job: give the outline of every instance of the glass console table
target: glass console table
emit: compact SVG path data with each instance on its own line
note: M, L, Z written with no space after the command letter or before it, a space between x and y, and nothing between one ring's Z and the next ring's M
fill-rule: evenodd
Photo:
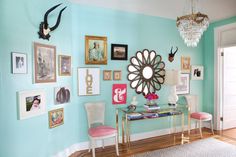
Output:
M176 132L176 116L181 116L181 141L182 145L184 142L189 142L189 138L184 136L184 113L187 111L188 114L188 107L187 109L186 105L177 105L177 107L175 108L170 107L166 104L167 105L159 105L160 109L156 109L148 110L143 106L137 106L135 110L130 110L126 107L118 108L116 108L116 126L118 133L118 139L117 139L119 142L119 115L121 115L122 123L122 144L126 143L129 148L130 146L130 124L132 121L136 121L154 119L159 119L165 117L173 117L173 126L171 126L171 129L175 128L174 129L174 135ZM126 142L125 139L125 135L126 137Z

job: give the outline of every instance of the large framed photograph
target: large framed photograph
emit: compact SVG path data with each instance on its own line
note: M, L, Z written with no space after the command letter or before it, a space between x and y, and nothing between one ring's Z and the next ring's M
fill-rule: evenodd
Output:
M85 36L85 64L107 64L107 37L93 36Z
M191 79L194 80L203 80L204 72L204 67L203 66L193 65L192 64L191 71Z
M95 95L99 95L100 93L100 68L78 68L78 95L81 96Z
M190 83L189 74L180 74L180 84L176 86L176 94L189 94L190 92Z
M111 44L111 60L127 60L128 52L128 45L120 44Z
M58 65L59 69L59 75L62 76L71 76L71 56L61 55L59 55L59 67Z
M49 124L49 128L53 128L58 126L64 124L64 110L65 109L62 108L58 109L52 110L48 112Z
M27 72L27 55L24 53L13 52L11 53L12 65L12 73L15 74L26 74Z
M184 73L190 73L190 71L191 69L190 70L191 66L190 68L191 63L190 65L191 58L188 56L182 56L181 59L181 72Z
M41 115L45 113L46 113L46 99L44 90L31 90L27 91L22 91L18 92L18 98L19 118L20 120L36 116Z
M54 46L37 43L34 43L34 66L35 70L34 73L35 83L41 83L56 82L56 47Z
M70 101L71 95L71 91L70 87L66 86L62 87L56 87L54 88L55 92L55 97L54 95L55 103L56 105L60 104L69 103Z

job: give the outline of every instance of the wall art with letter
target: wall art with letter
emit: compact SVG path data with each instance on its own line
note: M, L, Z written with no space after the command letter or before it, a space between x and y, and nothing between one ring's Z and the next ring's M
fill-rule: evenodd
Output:
M69 87L56 87L55 90L55 104L62 104L70 102L71 91Z
M45 100L46 100L45 96L45 92L42 90L30 90L28 91L22 91L18 92L18 96L19 114L19 120L24 119L43 114L46 112L46 104Z
M191 70L191 79L194 80L203 80L204 71L204 67L202 66L192 65Z
M112 104L126 104L127 94L127 85L125 84L113 84L112 91Z
M100 94L100 68L78 68L78 94L79 96L88 95L96 95Z

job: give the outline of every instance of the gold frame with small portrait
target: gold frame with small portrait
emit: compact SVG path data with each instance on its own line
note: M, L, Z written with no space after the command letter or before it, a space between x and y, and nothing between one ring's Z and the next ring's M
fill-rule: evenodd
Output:
M107 64L107 37L97 36L87 36L89 35L85 36L85 64ZM98 45L98 48L95 47Z

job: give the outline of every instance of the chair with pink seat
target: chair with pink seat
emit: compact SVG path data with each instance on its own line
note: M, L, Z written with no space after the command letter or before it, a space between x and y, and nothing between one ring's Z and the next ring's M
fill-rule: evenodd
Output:
M202 134L202 122L208 122L206 121L210 122L211 128L212 133L214 134L213 127L212 115L208 113L204 112L198 112L198 96L196 95L186 95L185 97L189 110L189 114L188 118L189 116L188 122L189 120L188 128L188 132L190 135L191 119L194 119L196 123L196 129L197 127L197 122L199 125L199 130L201 138L203 137Z
M88 134L90 141L90 143L89 152L92 147L92 156L95 157L95 154L96 140L102 140L103 146L104 149L104 139L111 138L113 137L115 139L116 155L119 156L118 143L117 138L118 134L116 129L110 126L104 125L105 107L105 103L103 102L87 102L89 103L85 103L85 108L87 113L88 125Z

